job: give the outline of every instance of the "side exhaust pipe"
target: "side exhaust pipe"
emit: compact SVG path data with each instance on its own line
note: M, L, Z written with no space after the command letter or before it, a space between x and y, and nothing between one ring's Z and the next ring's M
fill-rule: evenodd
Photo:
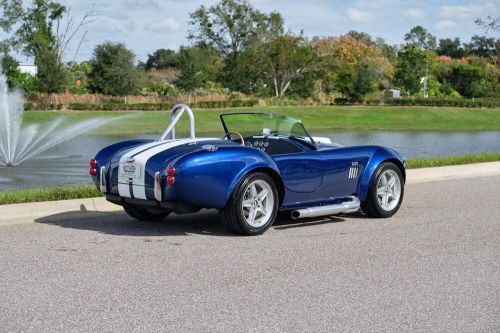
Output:
M292 219L307 218L320 216L331 215L342 213L349 213L358 211L360 207L360 202L357 197L351 196L349 201L343 202L338 204L322 206L312 207L292 211L291 215Z

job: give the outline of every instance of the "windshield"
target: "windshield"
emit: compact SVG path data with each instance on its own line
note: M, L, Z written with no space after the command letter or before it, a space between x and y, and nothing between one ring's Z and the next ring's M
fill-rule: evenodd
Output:
M280 115L264 113L228 113L220 115L226 133L234 131L241 133L243 137L264 136L282 136L302 138L307 140L313 142L303 125L299 120L291 117Z

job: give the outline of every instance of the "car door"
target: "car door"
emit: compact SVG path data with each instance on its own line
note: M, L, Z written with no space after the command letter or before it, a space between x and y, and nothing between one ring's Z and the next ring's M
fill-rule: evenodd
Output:
M318 194L325 198L336 198L349 196L357 193L357 186L359 179L362 175L368 158L358 149L354 149L351 147L342 147L344 148L329 149L320 151L323 159L323 175L324 177L321 189Z
M286 189L292 192L301 193L309 193L316 192L321 186L323 179L323 162L321 154L316 151L311 151L307 152L301 152L277 155L272 156L276 163L280 171Z

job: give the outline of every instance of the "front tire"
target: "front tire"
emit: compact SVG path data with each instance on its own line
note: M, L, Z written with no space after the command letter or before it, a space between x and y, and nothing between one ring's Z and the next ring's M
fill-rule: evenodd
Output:
M404 179L400 169L394 164L390 162L383 162L376 170L373 175L369 185L368 194L366 199L361 206L362 210L369 216L377 218L387 218L393 216L399 209L403 200L404 194Z
M156 210L152 210L143 208L139 208L134 206L128 205L124 205L123 207L126 213L131 217L138 220L145 221L150 221L155 222L164 220L169 214L169 211Z
M279 203L279 199L276 185L271 177L265 173L258 172L248 175L240 181L233 192L228 202L224 208L220 210L220 216L224 225L231 230L239 234L252 236L262 234L273 224L276 217Z

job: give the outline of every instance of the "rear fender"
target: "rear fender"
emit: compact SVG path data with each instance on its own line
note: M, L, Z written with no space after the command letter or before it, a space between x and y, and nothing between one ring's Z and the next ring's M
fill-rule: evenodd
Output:
M220 147L215 151L199 151L184 155L172 163L176 170L174 186L165 186L163 199L167 202L178 202L189 203L200 207L221 209L225 206L237 184L247 174L255 170L270 170L279 176L278 168L272 159L266 154L255 148L239 146L230 146L228 147Z
M146 139L137 139L133 140L127 140L118 142L110 145L102 149L97 153L95 157L96 162L96 169L99 170L104 166L106 167L106 184L110 184L110 179L111 177L109 173L111 169L110 164L111 160L118 154L121 155L127 151L133 148L146 143L152 142L154 140ZM100 172L97 172L96 176L92 176L95 185L99 188L100 176Z

